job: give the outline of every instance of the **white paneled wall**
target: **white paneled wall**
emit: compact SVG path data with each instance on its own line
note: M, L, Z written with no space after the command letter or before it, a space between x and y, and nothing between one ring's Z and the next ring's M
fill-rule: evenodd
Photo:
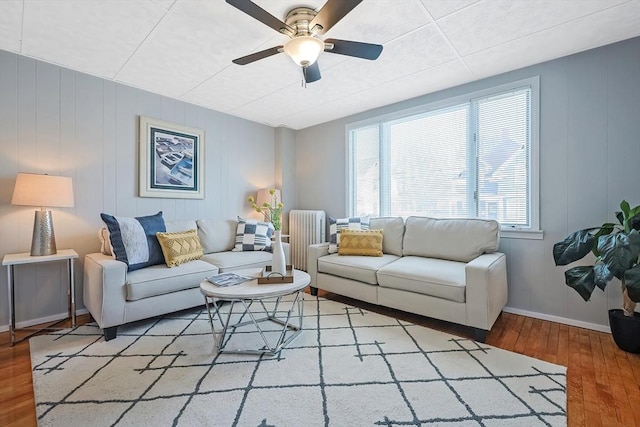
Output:
M17 171L71 176L74 182L75 208L54 209L53 215L58 248L73 248L81 255L76 267L77 300L82 309L82 259L84 254L99 250L97 231L101 224L99 213L106 212L123 216L142 216L162 210L166 219L227 218L252 214L245 198L257 189L271 186L275 181L275 133L273 128L244 120L35 60L0 50L0 254L29 251L34 208L9 205ZM205 130L205 200L138 198L138 115L144 115ZM48 264L37 267L17 267L16 314L18 322L54 316L66 311L66 274L62 264ZM0 331L8 324L6 271L4 267L0 279Z
M541 223L544 233L544 240L502 239L501 250L507 254L509 287L508 309L548 318L561 318L576 324L585 324L606 329L608 324L607 309L621 306L619 284L613 281L604 293L596 289L590 302L585 303L577 293L564 284L563 268L555 267L552 255L553 244L566 236L569 232L615 220L613 213L625 197L631 204L640 204L640 73L640 38L635 38L421 97L298 131L297 164L298 209L324 209L329 216L341 217L347 214L346 197L345 124L533 76L540 76L541 99L540 116L540 187Z

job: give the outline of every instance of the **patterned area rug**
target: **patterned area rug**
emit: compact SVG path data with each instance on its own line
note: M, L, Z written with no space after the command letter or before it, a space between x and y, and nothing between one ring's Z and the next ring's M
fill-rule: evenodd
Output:
M30 339L30 345L38 425L73 426L347 426L412 426L427 425L450 426L566 426L566 368L325 299L304 295L304 332L276 357L213 353L213 340L206 310L202 307L121 327L115 340L104 342L99 328L92 324ZM248 326L239 329L229 338L243 347L261 345L261 337ZM269 339L278 334L274 331L265 333Z

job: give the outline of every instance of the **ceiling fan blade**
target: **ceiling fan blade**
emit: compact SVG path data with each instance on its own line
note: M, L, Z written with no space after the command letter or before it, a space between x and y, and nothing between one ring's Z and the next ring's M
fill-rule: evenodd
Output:
M371 60L377 59L383 50L383 46L381 45L359 42L345 40L331 39L327 39L324 43L331 43L334 45L333 49L327 50L325 51L327 52L361 58Z
M363 0L328 0L309 24L309 30L313 29L316 24L319 24L322 28L314 34L318 35L323 34L331 28L359 4Z
M295 32L292 28L260 7L256 4L249 0L226 0L227 3L266 25L279 32L289 32L293 35Z
M306 84L307 83L311 83L317 81L321 79L321 74L319 68L317 60L316 62L315 62L311 65L303 69L304 76Z
M276 54L282 51L283 46L277 46L268 49L247 55L233 60L232 62L239 65L245 65Z

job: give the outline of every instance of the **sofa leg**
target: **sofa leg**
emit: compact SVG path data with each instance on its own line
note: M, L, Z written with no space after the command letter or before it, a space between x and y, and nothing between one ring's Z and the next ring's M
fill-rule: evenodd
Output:
M117 332L117 326L112 327L104 328L103 331L105 341L109 341L115 338L116 338Z
M475 341L482 343L485 343L488 331L478 328L474 328L474 337Z
M310 287L310 294L313 296L317 296L318 294L318 288L316 287Z

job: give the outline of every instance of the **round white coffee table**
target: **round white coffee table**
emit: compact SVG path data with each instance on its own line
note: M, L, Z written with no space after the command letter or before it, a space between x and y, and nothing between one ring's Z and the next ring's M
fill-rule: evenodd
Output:
M206 280L201 282L200 289L204 296L216 349L220 353L265 354L271 356L275 356L301 333L302 329L303 314L304 290L310 283L310 277L305 271L294 270L294 283L261 284L255 279L234 286L224 287L217 286ZM264 342L265 346L259 349L226 349L230 337L238 327L253 324ZM274 323L283 326L274 345L270 343L261 324L263 322ZM232 271L243 276L258 277L262 270L258 269ZM231 324L232 315L239 316L240 321L247 316L251 319ZM230 305L225 313L220 310L222 301L229 301ZM221 330L217 332L213 322L216 315L221 324ZM234 308L239 302L242 306L243 311L234 311ZM254 305L259 306L259 310L251 310ZM297 317L297 325L290 322ZM266 303L273 306L268 310ZM290 294L292 298L282 299Z

